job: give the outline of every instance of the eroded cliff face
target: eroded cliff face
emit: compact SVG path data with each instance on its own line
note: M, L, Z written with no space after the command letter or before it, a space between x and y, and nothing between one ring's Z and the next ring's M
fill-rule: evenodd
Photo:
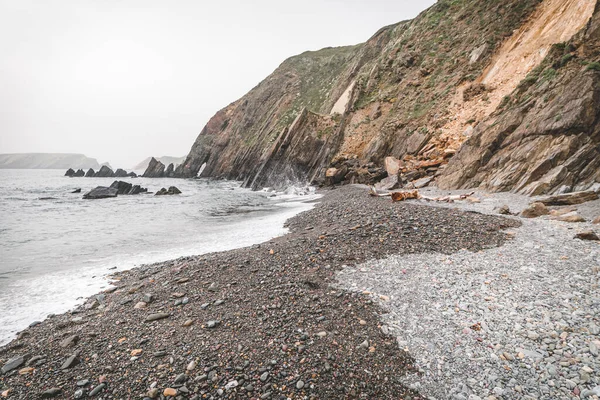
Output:
M598 103L596 62L598 58L595 17L596 0L501 0L492 2L473 0L441 0L415 19L384 28L364 44L305 53L287 60L272 74L244 97L218 112L201 132L186 160L175 172L176 176L195 177L202 169L202 176L243 180L247 185L256 188L305 181L321 183L342 182L370 182L385 177L384 159L395 159L401 183L430 174L443 187L482 187L492 190L512 190L532 194L579 189L591 185L598 179L596 119Z
M582 190L597 186L600 181L600 128L598 120L600 109L600 65L596 63L598 59L598 22L600 18L600 9L594 10L594 2L580 1L570 5L574 10L578 4L582 11L577 22L571 25L580 28L579 32L550 47L543 60L518 84L516 89L504 97L498 108L476 126L472 136L464 144L438 180L439 186L448 188L479 187L494 191L512 191L532 195ZM582 17L587 17L585 24L581 24Z

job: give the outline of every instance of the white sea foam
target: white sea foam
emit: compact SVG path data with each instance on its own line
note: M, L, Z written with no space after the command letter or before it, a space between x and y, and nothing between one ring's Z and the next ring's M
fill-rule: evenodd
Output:
M210 183L205 181L136 180L135 184L141 184L152 190L174 184L185 194L162 199L151 196L130 196L98 201L82 201L79 195L69 195L70 188L86 185L90 188L100 183L91 178L70 179L57 176L57 171L22 171L16 176L9 176L6 171L0 171L0 183L10 191L11 185L19 190L27 200L25 204L7 201L0 208L1 215L11 215L7 220L8 229L0 231L0 308L0 344L6 343L32 322L42 320L50 314L62 313L80 304L89 296L109 287L111 282L105 276L112 272L182 257L248 246L263 242L286 233L284 222L295 214L310 209L318 197L313 188L293 188L280 192L255 192L240 188L237 182ZM58 198L39 203L40 193ZM43 180L45 189L37 189Z

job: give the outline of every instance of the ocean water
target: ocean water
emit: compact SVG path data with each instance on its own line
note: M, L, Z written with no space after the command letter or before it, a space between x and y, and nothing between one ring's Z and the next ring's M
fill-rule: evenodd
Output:
M182 191L182 195L170 196L138 195L96 200L82 200L82 194L96 186L109 186L115 178L67 178L58 170L0 170L0 344L7 343L15 334L35 321L43 320L48 314L64 312L83 302L84 298L110 286L106 276L110 272L128 269L144 264L169 260L174 258L242 247L262 242L285 233L284 223L289 217L311 208L316 195L313 190L292 188L282 193L263 191L255 192L241 188L238 182L198 180L131 178L120 179L149 188L150 193L174 184ZM77 188L82 188L81 194L70 193Z

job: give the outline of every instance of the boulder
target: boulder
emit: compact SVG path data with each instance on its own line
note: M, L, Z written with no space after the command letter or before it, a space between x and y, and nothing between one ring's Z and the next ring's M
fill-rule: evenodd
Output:
M397 175L400 171L401 165L402 162L394 157L386 157L384 161L385 168L389 176Z
M79 169L71 176L76 177L83 177L85 176L85 172L81 169Z
M115 177L127 177L128 175L127 171L124 170L120 168L119 168L115 171L114 176Z
M599 198L598 194L594 191L585 191L568 193L552 196L545 197L538 200L537 201L547 206L554 206L573 205L595 200Z
M549 211L546 206L542 203L538 202L534 202L521 212L521 217L526 218L535 218L544 215L548 215Z
M90 191L83 195L83 199L99 199L106 198L117 197L118 192L116 188L99 186Z
M401 182L399 182L399 178L397 174L395 175L391 175L385 178L376 184L375 183L375 188L379 190L393 190L398 188L401 187Z
M78 189L73 190L71 193L81 193L81 188L76 188Z
M164 177L165 173L165 165L161 162L152 157L149 163L147 168L142 176L144 177L151 178L157 178Z
M73 177L73 176L75 173L75 171L71 168L69 168L65 173L65 175L63 176Z
M108 166L104 165L100 168L100 169L95 175L95 177L114 177L114 172Z
M582 240L599 241L600 241L600 237L593 231L589 230L588 231L584 231L576 234L574 238Z
M85 175L85 177L94 177L96 173L95 173L94 169L90 168Z
M582 217L576 212L572 212L556 217L555 219L559 221L573 223L585 222L586 220Z
M133 178L137 178L138 177L136 173L132 171L130 172L129 172L128 176Z
M111 184L110 188L115 189L117 190L117 194L129 194L132 189L132 184L127 182L121 181L115 181Z
M433 177L426 177L422 178L412 182L413 187L417 189L425 187L433 180Z
M343 165L339 168L331 168L327 169L325 176L325 181L327 185L333 185L342 182L348 172L348 169L346 165Z

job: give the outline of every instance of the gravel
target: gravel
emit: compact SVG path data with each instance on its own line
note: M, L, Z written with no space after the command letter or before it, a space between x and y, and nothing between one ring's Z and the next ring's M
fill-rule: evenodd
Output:
M387 199L368 197L366 188L350 186L327 192L315 208L288 221L289 234L260 245L231 251L175 260L114 274L116 289L105 292L101 303L94 296L70 313L54 316L22 332L17 339L0 349L0 366L16 356L37 360L31 370L13 369L0 377L0 391L9 390L10 399L38 398L48 388L60 388L65 398L73 398L79 389L103 398L141 398L176 393L179 399L205 398L318 399L422 399L420 394L402 383L405 376L415 371L414 360L381 325L378 315L383 311L369 296L332 287L336 272L344 265L354 267L366 261L401 254L432 252L450 254L463 248L480 251L501 245L507 237L501 230L519 223L502 217L408 204L393 204ZM65 370L59 368L72 354L78 354L79 363ZM134 308L149 292L153 298L142 308ZM80 339L65 347L59 344L74 334ZM185 298L189 303L175 306L175 300ZM84 379L87 385L76 386Z
M367 293L387 311L381 316L382 330L396 336L399 345L414 357L418 372L404 377L401 381L430 399L596 399L600 397L600 293L598 289L600 274L600 244L573 238L580 230L599 230L590 223L570 224L553 220L549 217L523 219L512 217L522 221L522 227L510 228L506 233L513 238L501 247L474 251L464 250L451 254L436 252L391 256L384 259L347 267L337 274L339 288L360 293ZM512 212L519 212L533 199L511 194L475 193L481 203L457 202L452 204L428 203L434 206L490 213L507 204ZM588 220L600 215L600 201L575 206ZM447 193L434 189L427 189L428 195Z

